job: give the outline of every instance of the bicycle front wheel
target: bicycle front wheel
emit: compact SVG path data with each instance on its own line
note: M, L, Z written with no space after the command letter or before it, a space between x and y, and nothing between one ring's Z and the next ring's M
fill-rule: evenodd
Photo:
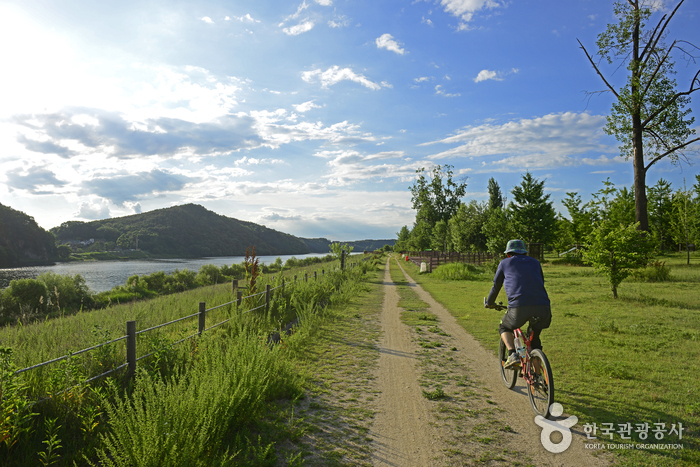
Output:
M506 347L502 339L499 339L499 353L500 373L505 386L509 389L511 389L515 386L517 378L518 372L518 368L512 370L508 370L504 368L504 364L508 357L508 352Z
M533 380L532 384L528 384L528 394L533 412L546 418L550 418L550 408L554 401L554 386L551 367L543 351L539 349L533 349L530 355L531 363L531 370L533 374Z

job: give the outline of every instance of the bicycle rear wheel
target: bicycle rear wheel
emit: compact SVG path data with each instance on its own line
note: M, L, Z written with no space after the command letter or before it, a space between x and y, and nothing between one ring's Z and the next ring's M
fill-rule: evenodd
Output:
M543 351L539 349L532 349L530 356L533 374L534 372L534 380L532 384L528 384L528 394L533 412L546 418L550 418L550 408L554 400L554 386L551 367Z
M504 369L504 364L508 357L508 352L506 347L502 339L499 339L499 353L500 373L505 386L509 389L511 389L515 386L517 379L518 372L518 368L512 370L508 370Z

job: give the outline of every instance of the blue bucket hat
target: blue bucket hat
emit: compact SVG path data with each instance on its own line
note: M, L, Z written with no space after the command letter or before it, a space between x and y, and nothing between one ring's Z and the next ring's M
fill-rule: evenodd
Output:
M509 253L523 254L527 254L527 249L526 251L525 245L523 241L518 239L508 241L507 247L504 253L508 254Z

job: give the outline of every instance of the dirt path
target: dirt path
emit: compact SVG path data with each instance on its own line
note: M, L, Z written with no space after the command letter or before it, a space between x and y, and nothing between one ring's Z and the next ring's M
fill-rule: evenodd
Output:
M388 262L384 278L385 293L383 307L380 319L383 337L379 344L380 357L377 378L380 394L378 398L378 407L371 433L377 446L374 459L374 466L415 466L420 467L434 465L441 460L443 447L439 441L438 433L431 425L432 418L428 401L422 396L416 365L416 347L399 318L400 312L398 306L399 296L390 276Z
M593 451L584 448L586 438L578 424L572 429L573 441L564 453L554 454L544 449L540 440L542 429L534 423L524 383L519 382L513 390L506 389L499 378L497 358L478 343L461 327L447 310L439 304L403 271L410 286L430 308L430 312L437 317L438 324L429 330L443 336L437 345L438 335L428 335L438 351L427 351L419 345L419 339L425 340L399 319L402 309L397 306L399 296L389 274L389 259L384 280L385 295L381 319L383 337L379 344L381 354L377 374L378 391L377 411L371 432L376 447L372 462L376 466L429 466L470 464L476 461L488 465L511 464L515 462L540 466L609 466L609 460L595 456ZM445 388L446 397L438 402L423 397L423 389L427 384L425 374L435 374ZM556 443L562 438L556 433L551 440Z

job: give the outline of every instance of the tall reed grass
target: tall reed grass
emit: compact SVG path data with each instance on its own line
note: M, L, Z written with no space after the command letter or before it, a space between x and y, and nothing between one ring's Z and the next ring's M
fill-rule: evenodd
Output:
M294 358L300 358L326 314L362 289L363 274L377 263L376 259L348 271L331 270L319 275L317 280L302 281L303 275L314 270L297 270L287 275L285 287L277 289L266 312L264 308L252 312L232 304L207 313L207 327L230 318L226 324L177 345L173 343L198 330L195 318L143 334L137 337L137 357L156 352L139 362L135 380L126 379L124 371L90 385L83 384L87 378L124 363L124 341L13 376L15 370L123 335L126 320L136 320L139 330L195 313L201 300L210 307L235 299L229 285L218 285L41 322L0 329L0 399L3 418L0 422L0 440L13 440L0 445L0 464L11 466L42 464L76 465L257 465L272 454L268 446L256 436L255 421L274 399L301 397L303 376L295 373ZM260 287L282 285L281 277L262 276ZM282 337L282 345L273 345L269 337L276 330ZM264 299L261 295L246 305L257 306ZM31 404L45 397L49 398L35 405Z

